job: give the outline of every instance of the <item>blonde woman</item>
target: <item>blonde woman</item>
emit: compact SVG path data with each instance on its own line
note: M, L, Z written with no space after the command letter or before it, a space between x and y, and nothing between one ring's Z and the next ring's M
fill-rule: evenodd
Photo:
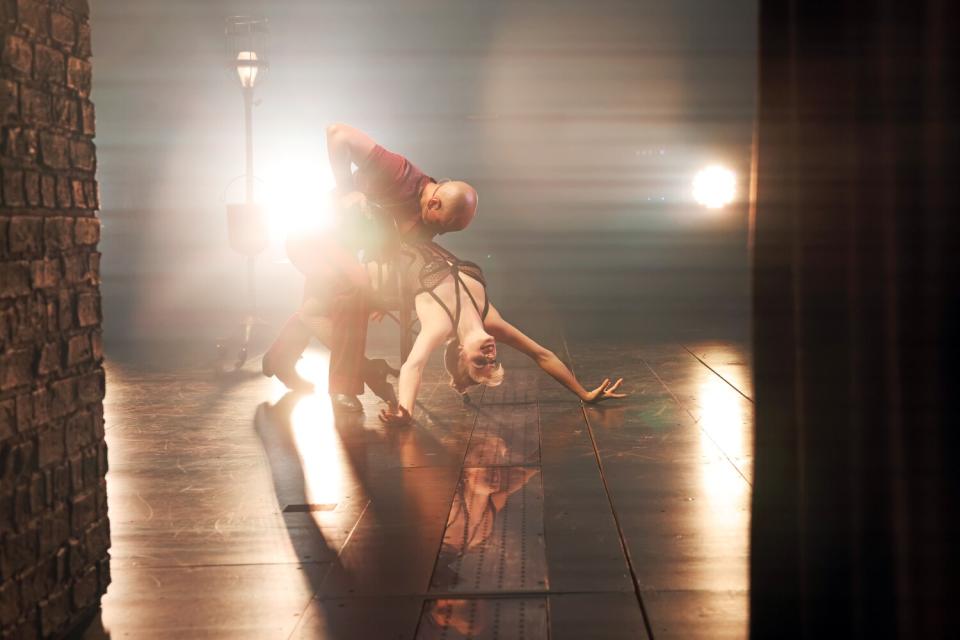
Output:
M618 391L623 378L612 381L608 378L593 390L585 389L570 370L554 353L537 343L505 320L489 301L482 272L476 264L460 260L432 241L402 244L399 265L409 291L414 293L415 310L421 327L408 358L400 369L398 387L399 404L382 411L379 418L387 424L404 424L410 422L423 371L430 355L439 346L446 344L444 362L451 379L451 386L462 393L476 383L495 387L503 381L505 372L497 357L497 341L516 349L533 360L546 372L587 403L625 397ZM371 263L368 268L375 287L384 280L382 268Z

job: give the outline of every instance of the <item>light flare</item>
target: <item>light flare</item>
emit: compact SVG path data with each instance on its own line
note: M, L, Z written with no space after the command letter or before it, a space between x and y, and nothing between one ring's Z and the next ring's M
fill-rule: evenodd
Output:
M736 190L736 174L731 170L719 165L711 165L699 171L695 176L693 182L693 196L698 203L709 209L720 209L734 201Z
M328 165L324 162L303 157L287 157L273 164L265 173L265 203L268 227L272 243L282 246L288 236L306 231L327 229L332 221L332 193L335 183Z
M700 417L698 424L703 458L701 466L701 479L712 527L737 527L743 517L741 512L749 498L750 487L730 463L744 464L747 458L749 443L745 438L747 416L742 398L721 379L709 373L698 385L696 396Z
M307 351L295 366L300 375L315 384L317 391L299 399L291 414L291 426L297 451L300 458L304 481L305 498L309 504L328 505L341 503L345 494L345 474L349 474L344 464L345 453L335 426L331 402L326 392L329 363L329 353L325 350ZM274 403L288 391L274 378ZM316 521L322 514L318 512L312 515Z

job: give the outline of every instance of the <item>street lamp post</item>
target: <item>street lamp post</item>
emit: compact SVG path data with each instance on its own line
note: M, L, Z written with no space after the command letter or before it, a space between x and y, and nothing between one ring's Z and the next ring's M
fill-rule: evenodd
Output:
M266 19L243 16L237 16L226 19L226 35L230 65L235 71L240 82L244 105L245 157L245 198L243 204L227 204L228 234L231 247L246 257L246 270L247 310L241 325L240 348L235 368L239 369L245 363L254 326L258 324L254 271L256 256L268 246L268 234L262 208L256 203L254 190L255 180L253 157L252 111L254 104L254 89L268 68L267 51L268 28Z

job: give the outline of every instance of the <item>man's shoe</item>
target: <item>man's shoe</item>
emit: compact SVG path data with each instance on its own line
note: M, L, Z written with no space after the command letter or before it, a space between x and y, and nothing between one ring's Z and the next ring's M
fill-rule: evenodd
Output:
M296 371L294 366L275 366L274 359L269 352L263 356L262 363L262 371L265 376L270 377L275 376L289 389L296 392L309 394L314 392L314 385L310 382L299 375Z
M334 411L352 413L359 413L363 411L363 406L357 397L352 395L337 393L330 396Z
M397 397L393 385L388 381L387 377L391 375L396 378L399 374L399 370L393 369L384 359L375 359L373 360L366 360L364 368L364 376L366 385L382 400L393 407L398 405Z

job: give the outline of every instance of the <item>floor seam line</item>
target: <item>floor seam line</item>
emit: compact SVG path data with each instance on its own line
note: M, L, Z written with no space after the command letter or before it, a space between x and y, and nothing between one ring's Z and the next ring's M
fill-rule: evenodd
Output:
M215 563L186 564L180 565L138 565L135 567L115 567L117 571L128 570L132 568L139 569L160 570L221 568L240 567L289 567L305 565L321 565L334 563L334 559L329 560L309 560L282 562L238 563L225 563L221 564Z
M690 416L694 423L698 428L710 441L724 457L742 479L750 486L752 491L753 486L735 462L731 459L729 455L709 433L699 423L690 411L679 399L665 382L656 372L647 360L643 359L642 362L657 379L673 398L678 405Z
M334 562L339 563L339 559L346 548L373 500L368 499L364 507L350 531L344 540L333 561L329 563L330 565L323 579L319 582L319 586L313 590L309 599L300 614L298 621L288 637L288 640L292 638L306 617L307 612L314 600L318 599L317 597L321 590L324 583L333 569Z
M681 347L722 380L744 398L753 404L755 404L754 400L741 391L739 388L734 385L726 378L693 352L686 345L680 344Z
M607 481L605 472L590 420L583 402L580 402L580 409L587 428L587 432L590 438L601 481L616 528L622 552L623 552L634 587L634 592L643 620L644 627L650 640L654 640L651 622L643 599L638 577L634 565ZM565 334L562 339L565 352L572 371L575 368Z

